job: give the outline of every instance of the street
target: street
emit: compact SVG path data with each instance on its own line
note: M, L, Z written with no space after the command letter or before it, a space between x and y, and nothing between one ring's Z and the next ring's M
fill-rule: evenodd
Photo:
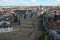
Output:
M0 33L0 38L1 40L32 40L35 34L35 31L33 32L32 31L33 31L32 29L21 29L20 31L8 32L8 33ZM28 36L30 34L30 36ZM32 33L31 33L32 32ZM31 33L31 34L30 33Z

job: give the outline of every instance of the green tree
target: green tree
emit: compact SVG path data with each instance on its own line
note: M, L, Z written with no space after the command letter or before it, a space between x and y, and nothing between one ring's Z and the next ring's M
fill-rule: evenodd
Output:
M53 38L52 34L50 35L49 35L47 40L53 40Z
M47 35L47 33L46 32L42 32L42 34L39 38L39 40L45 40L45 38Z

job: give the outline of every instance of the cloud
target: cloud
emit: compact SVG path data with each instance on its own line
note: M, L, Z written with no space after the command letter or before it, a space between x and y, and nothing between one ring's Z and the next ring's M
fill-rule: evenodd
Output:
M29 0L32 2L36 2L38 0Z
M14 0L1 0L0 2L3 3L8 3L17 2Z
M0 3L0 5L5 6L6 5L7 6L12 5L16 5L17 4L15 0L1 0Z
M60 0L54 0L54 1L53 0L51 1L51 0L41 0L41 1L40 0L0 0L0 6L40 6L42 4L42 5L47 5L50 6L50 5L56 5L58 3L60 4ZM55 3L55 1L57 2ZM49 3L47 3L48 1ZM53 2L52 2L53 1Z
M60 3L60 0L56 0L56 3Z
M0 3L0 5L6 6L4 5L8 6L12 6L10 5L15 6L26 6L37 5L40 3L36 2L36 0L1 0Z
M60 4L60 0L56 0L56 5L59 6Z
M49 1L51 0L46 0Z

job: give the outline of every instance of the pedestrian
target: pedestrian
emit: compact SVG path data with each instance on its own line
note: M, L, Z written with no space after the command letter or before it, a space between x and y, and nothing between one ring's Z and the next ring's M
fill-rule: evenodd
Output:
M13 13L14 22L17 22L17 15L16 15Z
M33 14L32 12L30 15L30 18L32 18Z
M24 15L24 19L26 19L27 15L25 13Z

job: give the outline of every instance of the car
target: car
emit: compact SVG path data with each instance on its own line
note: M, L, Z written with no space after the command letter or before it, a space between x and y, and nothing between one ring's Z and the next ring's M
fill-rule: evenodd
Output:
M5 14L1 16L3 16L2 20L3 19L5 21L9 20L10 16Z

